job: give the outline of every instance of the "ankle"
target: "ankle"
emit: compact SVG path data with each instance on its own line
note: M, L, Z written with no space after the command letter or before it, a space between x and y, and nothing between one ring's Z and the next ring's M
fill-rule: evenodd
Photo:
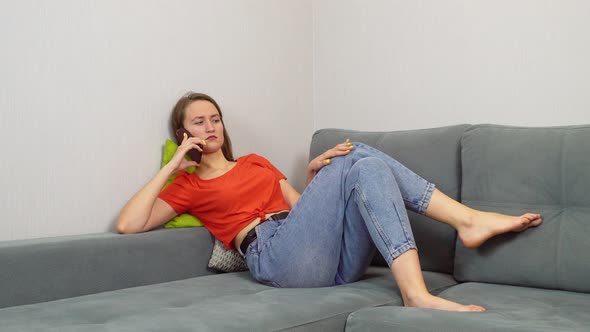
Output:
M464 228L471 228L477 221L477 220L481 218L481 213L483 212L473 209L469 208L469 209L465 214L461 222L461 227Z
M426 300L427 302L427 299L433 296L429 293L427 292L414 292L410 294L404 294L402 297L404 304L404 306L409 307L421 307Z

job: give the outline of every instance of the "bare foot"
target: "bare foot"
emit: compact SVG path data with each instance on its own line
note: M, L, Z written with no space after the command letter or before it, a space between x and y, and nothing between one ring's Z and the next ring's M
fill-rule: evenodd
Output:
M405 306L408 307L429 308L434 309L451 311L472 312L483 312L487 310L483 307L475 305L464 305L454 302L429 294L425 294L420 296L407 299L404 303Z
M477 248L487 240L494 236L511 231L514 232L520 232L525 230L530 227L535 227L542 223L542 219L540 214L527 213L520 216L510 216L496 213L477 211L474 219L467 222L458 229L458 234L465 247L470 248Z

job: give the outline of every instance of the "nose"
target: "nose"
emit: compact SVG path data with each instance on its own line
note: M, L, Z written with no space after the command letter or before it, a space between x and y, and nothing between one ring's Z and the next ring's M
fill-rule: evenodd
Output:
M212 122L211 121L207 121L206 124L206 128L204 129L208 132L214 132L215 129Z

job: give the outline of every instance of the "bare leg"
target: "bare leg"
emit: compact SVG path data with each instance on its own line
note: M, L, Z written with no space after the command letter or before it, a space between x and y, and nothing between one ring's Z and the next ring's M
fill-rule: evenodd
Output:
M470 311L481 312L486 310L483 307L474 305L464 305L443 299L439 297L430 294L425 285L418 257L417 251L412 249L401 255L393 261L391 268L394 277L401 292L405 307L411 307L430 308L434 309L454 311Z
M527 213L520 216L511 216L495 213L479 211L468 207L452 199L437 189L435 189L433 193L425 215L439 221L448 224L457 230L459 237L465 246L469 248L474 248L478 247L487 240L492 237L509 231L518 232L522 231L530 227L535 227L542 223L542 219L540 214Z

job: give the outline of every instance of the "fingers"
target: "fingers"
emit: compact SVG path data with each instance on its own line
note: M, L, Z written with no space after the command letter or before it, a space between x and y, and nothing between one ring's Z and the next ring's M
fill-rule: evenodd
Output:
M355 147L348 138L345 142L337 145L333 148L325 152L319 156L314 159L310 164L309 169L315 172L319 171L323 167L330 165L335 157L344 156L351 152Z
M322 167L325 166L329 165L331 163L331 159L335 157L347 155L351 151L354 149L354 145L351 143L349 139L345 139L347 140L343 143L337 145L333 148L325 152L322 156Z
M354 145L350 142L350 139L345 139L347 140L343 143L336 146L340 151L348 151L348 152L354 149Z
M206 140L196 137L188 137L186 133L182 133L184 137L181 145L184 145L187 140L190 148L191 149L196 149L202 152L203 152L201 145L203 146L207 145L207 144Z
M192 149L196 149L201 152L203 152L203 148L201 147L206 144L204 144L201 142L196 140L192 142L189 142L188 145L187 151L188 151Z
M353 144L351 143L349 139L348 138L345 142L337 145L332 149L327 151L329 157L336 156L345 155L347 154L355 148Z

